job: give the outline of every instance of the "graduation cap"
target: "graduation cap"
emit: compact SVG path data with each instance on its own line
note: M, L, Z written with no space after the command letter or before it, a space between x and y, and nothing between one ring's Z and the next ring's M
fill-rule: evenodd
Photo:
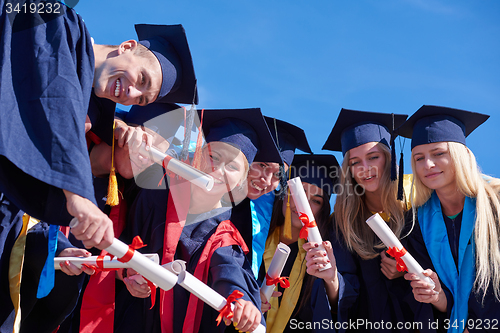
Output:
M131 107L130 111L126 113L124 121L129 124L142 125L157 133L165 139L172 137L176 132L184 119L184 110L178 105L171 103L158 103L154 102L144 106L135 105Z
M404 137L412 139L411 146L412 150L416 146L424 144L449 141L461 143L466 145L465 138L474 130L488 119L489 115L451 108L438 106L424 105L415 112L401 127L397 129L397 133Z
M163 78L159 94L155 102L170 103L198 104L198 98L196 84L196 79L194 71L193 63L184 28L180 25L162 25L138 24L135 27L139 39L139 43L148 48L156 57L160 62Z
M247 109L217 109L198 111L202 122L202 127L206 142L219 141L228 143L240 149L246 157L249 164L256 160L263 162L269 162L282 163L281 157L267 125L259 108L251 108ZM203 117L200 116L203 111Z
M391 148L391 180L397 180L396 169L396 160L394 139L396 138L395 130L405 122L407 115L401 114L393 114L351 110L342 108L335 124L328 138L323 147L323 149L335 151L341 151L345 157L346 152L361 145L371 142L379 142ZM398 200L403 200L403 152L401 151L399 174L398 194L397 196Z
M304 130L287 122L270 117L264 116L266 122L280 152L283 162L290 166L294 158L295 149L299 149L304 152L312 154L312 152L307 140Z
M328 138L323 147L323 150L342 151L343 155L349 150L369 142L379 142L384 144L390 148L391 137L395 129L406 121L407 115L360 111L346 109L342 108L335 124Z
M326 154L317 154L307 155L303 155L295 155L291 169L291 178L300 177L302 181L318 186L320 188L330 196L334 193L335 185L339 182L340 168L339 164L334 155Z

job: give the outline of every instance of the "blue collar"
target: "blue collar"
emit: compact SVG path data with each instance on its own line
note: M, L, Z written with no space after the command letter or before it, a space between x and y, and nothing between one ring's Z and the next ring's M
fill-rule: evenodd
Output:
M473 232L475 220L476 200L472 198L466 197L463 212L462 223L459 240L458 259L458 272L457 270L450 247L446 227L443 218L440 201L434 191L430 198L418 211L418 219L426 247L433 264L438 275L441 280L451 292L454 299L454 303L451 312L450 323L457 322L459 327L454 327L450 326L448 332L462 332L461 321L466 322L468 315L468 300L475 279L474 242Z

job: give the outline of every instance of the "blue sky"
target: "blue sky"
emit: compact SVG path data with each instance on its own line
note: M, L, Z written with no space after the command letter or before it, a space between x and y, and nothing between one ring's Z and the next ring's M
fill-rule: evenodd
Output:
M315 153L330 153L321 149L342 107L367 111L411 114L424 104L439 105L490 114L491 118L469 136L467 142L485 173L499 177L500 101L500 2L496 0L471 1L467 0L360 0L350 1L316 0L267 1L255 0L187 0L181 1L159 0L84 0L74 7L83 17L92 36L97 44L118 44L127 39L136 39L134 23L182 24L186 31L192 54L199 87L200 108L235 108L260 107L265 115L285 120L303 128ZM409 172L410 141L405 144L405 172ZM333 154L341 161L341 152Z

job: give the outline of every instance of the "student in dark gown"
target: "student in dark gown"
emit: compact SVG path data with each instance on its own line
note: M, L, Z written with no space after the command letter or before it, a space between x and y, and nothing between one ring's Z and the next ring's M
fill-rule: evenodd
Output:
M240 302L251 309L258 310L258 318L253 318L247 323L243 320L239 322L239 311L235 312L235 325L238 329L247 330L261 320L259 288L252 274L245 256L246 245L237 230L230 221L230 208L220 206L220 200L226 192L245 182L248 168L245 164L231 162L231 151L241 157L245 161L252 162L258 149L268 155L263 156L274 162L280 161L280 157L259 109L246 109L242 110L204 110L202 119L203 131L208 145L204 147L201 169L213 175L216 181L214 188L209 193L192 185L183 191L181 186L190 184L176 184L176 179L171 177L169 187L163 190L142 189L131 209L131 213L126 232L131 236L140 235L148 245L143 252L158 252L164 264L174 259L181 259L187 261L187 270L194 274L226 298L236 289L243 291L244 296ZM122 303L117 311L122 311L120 331L138 331L159 332L163 330L178 332L185 326L193 325L192 330L203 332L224 331L225 327L223 322L217 327L216 319L218 312L192 298L189 293L179 286L175 286L171 292L157 292L157 303L151 311L149 301L145 303L131 300ZM211 248L205 245L211 237L220 237L222 227L226 231L222 234L230 234L229 240L223 238L221 244ZM204 251L208 259L206 275L200 277L202 267L198 260ZM171 212L176 212L181 216L174 218ZM184 227L171 229L175 225Z
M490 117L487 115L444 107L423 105L398 131L401 135L412 138L412 166L415 184L414 209L418 211L413 215L416 223L410 236L410 244L408 248L422 264L424 268L430 268L425 272L437 284L433 291L422 281L416 281L414 275L408 274L404 277L411 280L415 299L423 304L430 303L434 308L447 314L444 326L450 332L491 332L499 330L500 306L500 249L499 245L500 229L500 180L481 174L472 151L467 147L465 137ZM442 290L451 292L452 298L448 297Z
M408 232L405 228L404 212L407 208L404 195L401 201L397 200L398 184L391 181L391 160L395 163L391 157L390 143L393 130L404 122L406 115L398 115L342 109L329 137L323 148L335 151L341 151L344 155L335 205L330 226L330 237L335 258L329 258L336 261L339 275L330 274L331 280L317 280L317 283L323 283L331 302L332 313L336 313L336 321L340 331L395 332L410 332L414 328L396 327L419 321L413 316L411 289L402 272L396 270L396 261L387 255L383 244L365 222L372 214L379 213L399 239ZM403 181L401 172L398 177ZM352 326L353 321L358 324Z
M303 226L292 198L290 198L291 225L287 225L286 220L288 197L276 201L273 211L269 236L266 243L263 262L267 272L277 246L281 242L289 245L291 252L281 275L289 277L290 287L284 290L279 284L277 290L282 293L279 297L271 297L269 304L263 300L263 310L267 310L266 317L268 332L292 332L296 330L303 332L313 332L311 324L315 321L321 323L321 319L331 319L326 293L321 295L312 290L316 277L305 273L307 269L305 243L309 244L306 239L298 238ZM333 155L296 155L291 168L291 178L300 177L318 228L324 229L328 222L330 214L330 198L336 182L338 163ZM289 236L284 230L288 228L292 231Z
M308 153L312 153L304 132L301 128L284 121L264 116L266 122L282 157L282 165L263 160L258 154L255 162L251 163L249 174L247 178L247 197L232 209L232 220L242 235L249 249L247 256L251 264L254 275L258 277L269 229L272 211L276 196L283 197L282 193L275 191L279 185L284 189L288 168L292 163L296 148Z
M141 43L131 40L114 47L93 44L81 17L72 9L56 1L49 1L54 6L58 6L61 14L34 14L8 10L10 2L1 0L0 5L0 39L2 43L0 51L0 79L2 90L0 97L0 130L3 138L0 142L0 192L5 199L2 204L9 213L1 215L0 243L5 244L0 257L0 298L6 302L0 314L0 325L12 323L7 319L11 315L6 273L12 245L22 229L18 224L12 226L13 218L21 210L34 217L60 225L68 225L73 215L81 222L72 230L76 237L83 240L86 246L107 247L113 238L112 223L97 207L93 192L89 161L85 143L84 127L92 86L97 96L110 99L124 104L145 103L163 98L169 91L174 90L182 84L175 69L179 62L176 58L169 58L170 45L165 45L151 27L138 26ZM131 81L127 77L138 78Z

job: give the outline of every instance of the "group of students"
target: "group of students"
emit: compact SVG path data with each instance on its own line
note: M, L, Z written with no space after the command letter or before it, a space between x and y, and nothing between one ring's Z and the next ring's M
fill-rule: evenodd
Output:
M409 118L405 115L342 109L323 148L344 154L341 166L332 154L313 154L302 129L285 121L264 116L260 109L194 110L198 99L192 60L182 26L136 26L140 42L128 41L116 47L92 44L81 18L72 9L64 7L63 15L18 30L12 17L2 12L2 111L0 115L1 269L0 332L182 332L253 331L262 323L268 332L311 331L466 332L499 330L500 309L500 222L500 180L481 174L465 138L489 116L451 108L424 105ZM107 271L92 267L78 267L69 261L61 263L59 272L53 273L53 257L102 255L114 236L131 245L139 235L145 245L138 252L158 254L161 264L185 260L186 270L226 298L238 295L232 316L223 316L178 285L167 291L155 288L131 268ZM434 282L434 288L401 268L401 259L393 256L364 221L377 212ZM288 189L286 181L299 176L324 242L320 245L303 238L303 222ZM142 147L157 149L213 177L213 188L206 189L167 170L168 159L158 164ZM259 292L279 242L288 245L291 251L282 273L290 283L279 283L270 300ZM413 175L406 175L397 167L394 140L398 135L411 139ZM115 103L136 104L129 112L115 112ZM68 225L73 216L80 222L69 233L58 225ZM194 104L189 110L173 103ZM333 211L330 205L331 195L336 195ZM294 155L297 148L307 154ZM29 55L35 44L38 53Z

